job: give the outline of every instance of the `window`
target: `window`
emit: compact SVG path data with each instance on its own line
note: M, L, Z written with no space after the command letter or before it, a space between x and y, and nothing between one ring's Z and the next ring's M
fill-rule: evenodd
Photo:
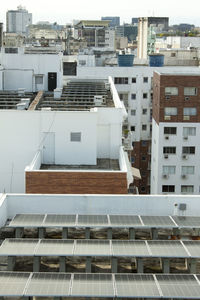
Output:
M197 88L195 87L184 87L184 95L187 96L196 96L197 94Z
M168 174L166 175L171 174L175 174L176 170L176 166L163 166L163 174Z
M71 142L81 142L81 132L71 132L70 137Z
M128 77L115 77L114 79L114 83L117 84L128 84Z
M175 192L175 186L173 185L163 185L162 188L162 192L167 192L167 193L171 192Z
M120 100L124 101L128 101L128 93L119 93L119 96Z
M164 127L164 134L169 134L176 135L177 129L176 127Z
M83 65L82 66L86 65L86 60L79 60L79 65Z
M142 112L143 115L146 115L147 113L147 109L143 109Z
M175 107L165 107L164 112L165 116L172 116L175 115L173 116L177 115L177 108Z
M176 57L176 53L174 52L172 52L171 55L171 57Z
M163 154L176 154L176 147L163 147Z
M131 163L135 163L135 158L133 157L131 157Z
M196 127L183 127L183 136L196 136Z
M133 149L135 145L133 141L132 144Z
M134 109L131 110L131 115L134 116L136 115L136 110Z
M185 175L190 174L194 174L195 167L193 166L182 166L181 169L181 174Z
M196 107L185 107L183 110L184 117L185 116L193 116L197 114L197 110Z
M141 159L142 161L146 161L146 156L142 156Z
M147 130L147 125L145 124L142 125L142 129L143 131Z
M35 84L43 84L43 75L36 75L35 78Z
M165 95L178 95L178 88L176 87L165 87Z
M144 83L148 83L148 77L144 77L143 80Z
M143 185L141 188L141 192L145 192L146 190L146 189Z
M182 147L182 154L195 154L195 147L193 146L191 147Z
M147 141L142 141L142 146L147 146Z
M143 99L147 99L148 94L147 93L143 93Z
M132 78L132 83L136 83L136 78L134 78L136 77Z
M77 62L63 62L63 75L74 76L78 75L77 74Z
M136 94L131 94L131 99L134 100L136 99Z
M17 54L18 52L18 48L5 48L5 53L6 53L9 54L7 53L12 54Z
M135 131L135 126L131 126L131 131Z
M189 194L194 192L194 186L190 185L181 185L181 193L189 193Z

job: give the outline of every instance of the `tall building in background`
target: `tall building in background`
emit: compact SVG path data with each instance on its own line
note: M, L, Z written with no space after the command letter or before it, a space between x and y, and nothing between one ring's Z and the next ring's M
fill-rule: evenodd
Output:
M158 32L167 31L168 30L169 22L169 18L167 17L140 17L138 21L138 58L143 59L147 59L147 57L149 53L153 53L155 49L155 44L156 34L154 34Z
M116 16L114 17L101 17L101 20L107 21L111 21L110 22L109 26L112 27L119 26L120 24L120 17Z
M26 33L27 26L32 24L32 14L27 11L24 7L18 5L17 10L11 10L7 11L6 18L6 31L9 33L15 33L25 35Z
M0 47L2 47L3 43L3 23L0 23Z
M200 84L200 77L198 73L185 72L178 73L166 72L162 73L158 71L154 73L153 86L153 99L152 142L151 173L151 194L158 194L166 193L179 194L199 194L200 188L199 179L200 143L198 138L200 134L200 115L199 110L200 92L199 88Z

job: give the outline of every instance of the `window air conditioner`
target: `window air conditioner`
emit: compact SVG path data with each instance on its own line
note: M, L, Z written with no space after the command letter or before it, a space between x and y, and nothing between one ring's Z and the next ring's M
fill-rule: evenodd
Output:
M188 155L184 154L182 155L182 159L188 159Z
M168 159L168 154L164 154L164 158L167 159Z
M184 180L185 178L186 180L187 176L186 174L182 174L181 176Z
M162 177L166 179L170 177L169 176L168 174L163 174Z

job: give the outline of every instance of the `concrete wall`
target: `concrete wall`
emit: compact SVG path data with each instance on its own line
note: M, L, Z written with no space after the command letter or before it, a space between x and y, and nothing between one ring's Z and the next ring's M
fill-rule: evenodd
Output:
M21 194L17 195L13 194L11 195L7 195L7 215L5 216L6 211L1 215L5 215L3 219L7 218L11 218L18 213L35 213L74 214L78 213L81 214L117 214L152 215L157 216L172 215L176 214L181 215L180 211L175 209L175 204L186 203L187 207L185 214L186 215L200 216L200 208L199 204L200 200L200 196L161 196L155 195L141 196L119 195L41 195L25 195ZM0 208L0 214L1 212L1 206Z
M63 74L62 67L62 54L24 54L24 48L18 48L18 54L8 53L4 53L4 48L0 54L0 62L2 66L6 69L5 73L4 82L4 90L8 89L9 90L13 90L19 88L25 88L27 91L32 92L36 91L34 75L40 74L44 76L44 82L43 87L46 92L48 89L48 72L57 72L57 87L60 88L62 87L62 78Z
M90 112L65 112L43 111L26 111L2 110L0 113L0 134L1 138L0 157L0 192L25 192L24 175L24 168L31 163L38 150L43 150L48 132L55 133L55 164L75 164L96 165L96 158L109 158L118 159L119 155L119 149L121 145L121 126L122 122L121 109L111 108L106 113L106 109L93 110ZM70 142L70 132L81 132L81 142Z

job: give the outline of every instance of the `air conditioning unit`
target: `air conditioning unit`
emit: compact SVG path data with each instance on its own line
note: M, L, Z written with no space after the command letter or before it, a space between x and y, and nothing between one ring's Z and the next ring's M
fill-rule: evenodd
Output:
M170 98L169 94L168 96L165 96L166 101L167 100L171 99Z
M182 155L182 159L186 159L187 160L188 159L188 155L184 154Z
M168 140L169 138L169 136L165 136L165 139Z
M182 174L181 176L184 180L185 178L186 180L187 176L186 174Z
M164 120L171 120L171 116L164 116Z
M167 159L168 159L168 154L164 154L164 158Z
M163 174L162 177L166 179L170 177L169 176L168 174Z
M184 140L188 140L188 136L184 136L183 138Z
M183 116L183 120L190 120L190 116Z
M184 99L187 101L188 100L190 100L190 97L186 96Z

